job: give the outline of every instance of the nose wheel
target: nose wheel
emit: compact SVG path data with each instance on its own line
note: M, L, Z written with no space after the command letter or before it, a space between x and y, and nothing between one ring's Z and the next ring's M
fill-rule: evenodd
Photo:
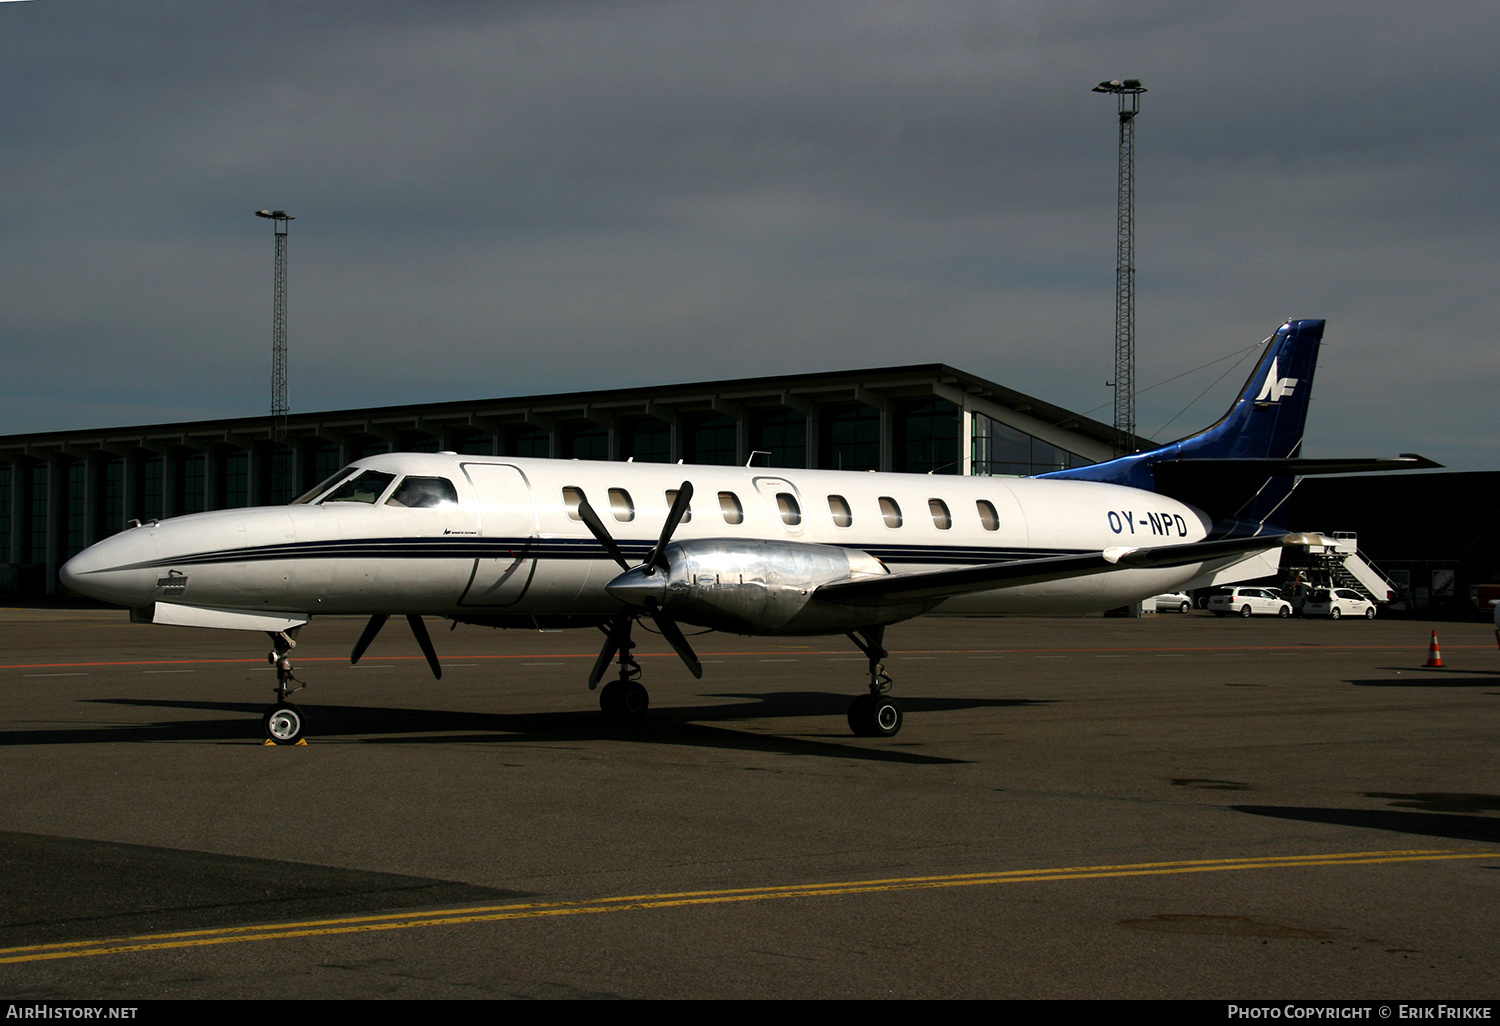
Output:
M278 745L294 745L301 739L304 727L304 719L301 710L294 704L282 702L269 709L263 717L263 726L266 737L271 742Z
M289 657L290 650L296 645L294 637L297 627L289 631L279 632L269 632L273 647L268 659L276 667L277 681L275 692L278 701L263 716L263 730L268 742L278 745L295 745L302 740L305 721L301 709L286 700L289 694L305 685L294 677Z

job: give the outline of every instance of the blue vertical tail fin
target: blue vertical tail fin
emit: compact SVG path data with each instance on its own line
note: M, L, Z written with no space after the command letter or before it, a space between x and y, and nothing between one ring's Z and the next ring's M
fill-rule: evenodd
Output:
M1230 529L1230 522L1248 522L1257 528L1281 514L1300 471L1278 461L1296 461L1300 455L1314 372L1325 323L1321 320L1293 320L1283 324L1271 338L1230 409L1212 426L1174 442L1099 464L1041 475L1047 478L1108 482L1160 492L1193 504Z

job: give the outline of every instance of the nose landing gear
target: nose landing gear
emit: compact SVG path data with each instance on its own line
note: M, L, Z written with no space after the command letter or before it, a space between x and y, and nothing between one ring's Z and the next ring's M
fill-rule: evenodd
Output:
M296 644L295 635L299 628L294 627L286 631L268 633L274 646L267 659L276 667L277 679L275 690L278 702L263 715L263 728L268 744L283 745L303 744L304 716L298 707L286 700L289 694L306 686L293 675L289 654Z

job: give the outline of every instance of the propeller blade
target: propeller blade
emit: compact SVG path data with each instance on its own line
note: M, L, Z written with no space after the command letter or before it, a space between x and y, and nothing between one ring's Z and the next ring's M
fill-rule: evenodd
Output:
M608 554L624 569L631 569L618 546L585 497L581 497L578 512L581 520Z
M702 676L702 667L692 648L676 623L662 611L658 607L654 601L646 607L661 634L675 650L693 676L699 680Z
M690 481L684 481L678 491L657 543L644 565L653 569L670 570L664 555L665 549L683 518L688 511L693 492L693 488Z
M416 639L436 679L441 679L442 673L439 661L431 640L422 618L418 615L408 615L407 620Z
M351 652L351 664L357 664L359 660L382 628L388 619L388 614L376 614L371 617Z
M623 614L612 619L606 634L606 640L589 676L588 685L591 690L595 689L621 646L622 641L627 641L632 617L628 614Z

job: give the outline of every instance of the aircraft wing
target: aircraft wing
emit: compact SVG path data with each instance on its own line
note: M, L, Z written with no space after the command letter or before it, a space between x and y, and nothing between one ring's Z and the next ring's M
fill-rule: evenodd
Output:
M1123 569L1179 566L1279 547L1297 536L1269 535L1154 547L1118 547L1081 554L1012 561L835 582L820 586L815 593L818 599L842 605L880 605L895 600L939 599L966 593L1040 583Z

